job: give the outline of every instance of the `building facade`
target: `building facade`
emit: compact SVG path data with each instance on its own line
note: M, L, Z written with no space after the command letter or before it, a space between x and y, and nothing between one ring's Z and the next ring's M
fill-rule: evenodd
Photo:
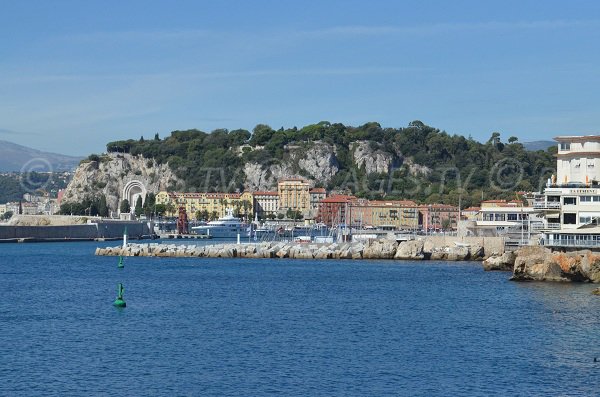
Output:
M295 211L299 211L306 216L309 214L310 208L310 185L307 180L300 178L289 178L278 181L279 210L284 212L290 209Z
M224 216L229 208L233 209L235 214L242 217L251 217L253 212L253 197L252 193L227 193L187 192L169 192L161 191L156 196L156 204L162 204L168 206L167 216L177 216L180 207L185 208L188 218L195 220L201 218L215 219Z
M544 193L537 196L534 201L534 208L543 212L546 223L546 229L550 230L569 229L576 229L593 223L597 224L600 217L600 135L595 136L562 136L554 138L558 142L557 165L557 173L548 180Z
M254 213L261 219L275 218L279 209L279 197L277 192L265 191L259 191L253 193Z

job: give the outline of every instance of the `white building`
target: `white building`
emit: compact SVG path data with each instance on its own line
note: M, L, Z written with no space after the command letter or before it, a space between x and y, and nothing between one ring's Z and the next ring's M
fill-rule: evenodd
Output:
M598 226L600 219L600 135L591 136L562 136L554 138L558 142L557 165L557 174L548 180L544 193L535 197L534 208L542 211L547 222L546 229L546 243L550 245L565 246L600 246L600 230Z
M265 218L270 215L275 216L279 209L279 196L277 192L261 191L253 193L254 209L254 213L260 218Z

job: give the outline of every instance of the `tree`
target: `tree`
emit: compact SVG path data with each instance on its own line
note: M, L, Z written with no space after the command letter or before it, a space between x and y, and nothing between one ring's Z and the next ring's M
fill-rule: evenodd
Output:
M6 212L2 215L2 217L5 221L6 220L10 219L13 215L13 212L12 211L8 211Z
M120 205L120 212L123 213L130 213L131 209L128 199L123 199Z
M141 195L137 197L137 198L134 210L135 215L139 217L143 212L143 206L142 202L143 202Z
M159 135L157 132L154 137L155 142L156 141L160 141Z
M156 204L155 207L155 214L158 216L163 216L167 211L167 206L164 204Z
M99 200L97 207L97 211L99 216L104 217L108 217L109 213L109 210L107 205L106 198L104 194L101 194Z
M518 140L518 138L514 136L512 136L508 139L508 143L516 143Z

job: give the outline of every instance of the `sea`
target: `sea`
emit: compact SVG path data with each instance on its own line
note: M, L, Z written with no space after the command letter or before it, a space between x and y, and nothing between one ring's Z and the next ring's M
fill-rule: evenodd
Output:
M117 269L117 258L94 256L96 246L115 246L119 242L0 244L0 396L117 396L560 396L600 396L600 297L591 294L594 284L511 282L507 272L484 272L478 262L413 262L409 261L164 258L125 257L123 269ZM122 310L113 306L118 283L124 284L127 307Z

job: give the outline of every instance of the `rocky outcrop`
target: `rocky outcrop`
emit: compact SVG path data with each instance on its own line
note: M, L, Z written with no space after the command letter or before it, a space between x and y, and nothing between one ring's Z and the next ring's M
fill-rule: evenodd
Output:
M471 260L481 260L484 256L484 251L483 247L477 244L458 244L454 242L448 245L439 245L433 240L426 239L424 243L424 247L423 249L425 257L432 260L456 261Z
M154 160L128 154L114 153L109 153L100 157L98 161L84 160L77 169L63 196L62 202L67 203L71 202L75 203L104 194L107 200L107 204L110 210L116 213L120 202L124 186L132 180L137 180L145 186L148 192L157 193L162 190L166 190L170 187L180 188L184 185L175 175L167 164L157 164Z
M394 240L380 239L382 240L373 240L367 243L367 246L365 246L363 256L366 259L393 259L395 256L398 247L398 243Z
M246 190L255 191L270 190L276 188L278 180L293 177L303 177L313 181L317 181L327 184L331 179L339 170L339 166L338 161L335 155L335 150L333 146L323 142L315 141L309 145L291 146L286 146L287 153L284 160L276 164L266 166L253 162L244 163L244 173L246 177L244 187Z
M544 281L557 281L600 282L600 255L587 250L572 252L553 252L547 248L539 246L522 247L517 251L513 271L513 275L512 280L521 281L527 280Z
M382 150L373 149L370 141L358 141L354 143L353 158L354 162L359 169L364 166L366 174L375 173L383 173L387 174L395 164L394 156L389 153L381 151Z
M406 241L400 243L396 252L394 256L395 259L406 260L421 260L425 258L424 252L423 250L424 246L424 242L421 240L412 240Z
M484 260L482 264L485 271L513 271L516 256L515 252L508 251L503 254L491 256L485 260Z

